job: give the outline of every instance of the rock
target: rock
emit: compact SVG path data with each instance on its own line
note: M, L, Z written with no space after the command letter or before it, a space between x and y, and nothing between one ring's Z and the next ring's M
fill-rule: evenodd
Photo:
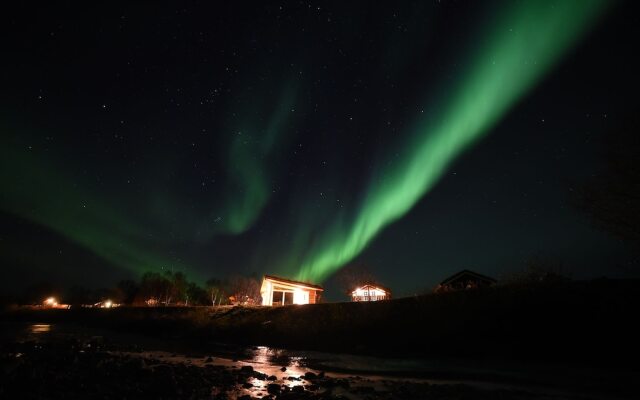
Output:
M242 366L240 370L241 372L245 372L249 373L253 372L253 367L251 366Z
M372 394L376 392L375 388L374 388L370 386L358 386L352 388L352 391L356 393L367 394Z
M243 384L242 383L242 387L246 389L249 389L253 387L254 385L248 382L247 382Z
M287 370L287 368L283 366L280 370L283 372Z
M133 358L124 363L123 367L130 372L131 372L142 369L146 367L146 365L143 359L137 358Z
M278 394L281 392L281 386L278 384L273 383L267 385L267 389L268 393L277 395Z
M306 372L304 376L304 377L306 380L310 380L317 379L317 375L315 373L311 372Z
M213 358L211 357L207 357L205 361L207 363L211 363L213 362Z
M305 392L298 392L292 391L287 393L283 393L276 398L279 400L320 400L318 399L327 400L336 400L337 397L330 395L318 397L318 396L311 393ZM347 400L344 397L343 399Z
M170 366L166 364L161 364L153 367L153 372L159 374L166 375L170 375L172 371Z
M104 344L104 337L102 336L93 336L91 339L92 342L96 344Z
M257 371L253 371L255 372L251 375L256 379L261 380L263 380L267 379L267 375L263 373Z
M291 388L292 392L297 393L301 393L305 390L303 386L299 385L300 386L295 386Z
M339 379L337 380L336 381L336 385L339 386L343 387L343 388L347 389L350 387L350 383L349 383L348 379Z
M275 375L270 375L272 376L268 376L266 379L269 381L273 381L277 380L277 377Z
M340 381L342 380L337 379L328 378L318 381L318 384L323 387L328 388L336 387L337 386L341 386Z

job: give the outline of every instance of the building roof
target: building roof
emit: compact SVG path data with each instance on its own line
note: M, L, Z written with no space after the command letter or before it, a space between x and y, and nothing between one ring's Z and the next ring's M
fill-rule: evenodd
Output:
M497 280L493 278L465 269L447 278L440 283L440 285L446 285L467 275L476 279L485 281L493 283L497 283Z
M316 290L323 291L323 287L319 285L312 284L304 282L292 280L271 275L264 275L264 279L276 282L279 282L287 284L301 286L314 289Z
M366 287L371 287L383 290L386 293L391 293L391 291L390 289L386 287L375 283L367 282L357 287L353 290L351 291L352 295L356 290L365 288Z

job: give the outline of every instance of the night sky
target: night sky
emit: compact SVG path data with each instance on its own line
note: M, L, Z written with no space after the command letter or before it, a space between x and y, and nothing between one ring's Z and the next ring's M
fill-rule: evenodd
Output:
M346 265L364 265L399 297L429 288L449 275L465 268L496 277L522 269L528 259L539 256L559 262L574 279L626 276L630 254L624 243L592 227L588 218L570 205L571 192L603 167L603 138L637 111L638 78L637 41L640 22L630 3L597 0L475 2L443 1L402 2L302 2L100 3L86 2L14 6L3 11L0 109L0 263L2 291L43 281L104 287L151 270L183 271L195 281L238 274L272 274L335 286L334 273ZM336 289L327 297L340 298Z

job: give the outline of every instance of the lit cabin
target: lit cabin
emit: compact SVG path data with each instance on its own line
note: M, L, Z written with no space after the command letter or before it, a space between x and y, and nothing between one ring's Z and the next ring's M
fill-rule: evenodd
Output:
M372 301L387 300L391 298L391 291L387 288L383 287L379 285L371 284L366 284L360 287L359 287L352 291L351 295L352 301L356 302L367 301Z
M298 304L314 304L318 302L321 293L324 289L320 286L273 276L265 275L263 279L261 288L262 302L262 306L274 306Z
M49 297L43 301L42 306L44 308L68 309L72 307L71 306L67 304L61 304L53 297Z
M497 282L495 279L469 270L463 270L442 281L435 289L434 292L438 293L452 291L473 289L494 286Z

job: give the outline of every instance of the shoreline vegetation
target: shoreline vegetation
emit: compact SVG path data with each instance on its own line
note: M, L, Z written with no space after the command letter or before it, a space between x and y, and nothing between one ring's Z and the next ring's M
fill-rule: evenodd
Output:
M516 285L403 298L369 303L327 303L278 307L244 306L197 307L119 307L110 309L80 308L64 310L9 307L2 312L1 319L5 321L61 322L135 333L166 339L189 340L195 343L216 342L243 345L260 345L291 349L396 357L445 357L560 362L599 366L622 367L639 355L637 314L640 304L639 280L602 280L573 281L539 284Z

